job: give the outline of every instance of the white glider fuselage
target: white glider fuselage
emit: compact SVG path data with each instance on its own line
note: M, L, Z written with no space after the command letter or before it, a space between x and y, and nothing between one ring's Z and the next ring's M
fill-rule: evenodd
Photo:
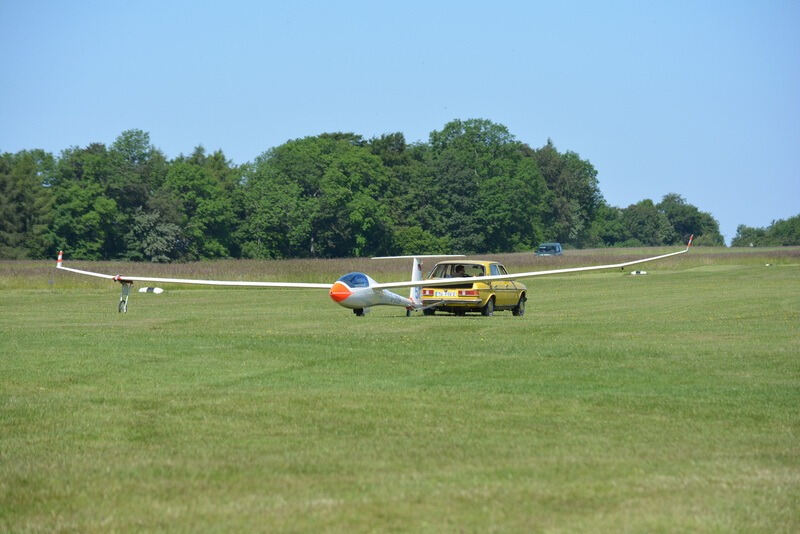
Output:
M355 310L364 309L374 306L381 305L402 306L412 310L420 305L407 298L403 297L388 290L375 287L378 283L366 274L358 272L353 272L340 277L332 286L329 292L331 299L341 306Z

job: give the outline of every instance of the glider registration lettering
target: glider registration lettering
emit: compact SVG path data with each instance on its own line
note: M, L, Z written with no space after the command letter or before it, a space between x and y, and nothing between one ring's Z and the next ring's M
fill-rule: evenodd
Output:
M332 284L314 283L237 281L146 277L123 275L113 275L65 267L63 263L63 252L59 252L56 267L58 269L81 275L101 278L120 283L123 287L119 311L127 311L127 301L131 285L136 282L152 282L217 286L266 288L326 289L333 301L360 316L371 307L382 305L404 307L408 314L412 311L422 311L436 306L436 303L423 305L421 294L421 287L431 284L431 280L423 280L421 259L437 257L462 257L458 255L428 255L379 257L373 259L412 259L411 279L407 281L380 283L363 273L353 272L345 274ZM632 265L658 260L688 252L692 241L691 236L685 249L679 251L622 263L519 273L495 275L440 279L435 280L436 287L447 286L462 286L469 283L482 282L488 283L522 279L540 276L607 269L622 268ZM410 288L410 297L404 297L388 290L399 288Z

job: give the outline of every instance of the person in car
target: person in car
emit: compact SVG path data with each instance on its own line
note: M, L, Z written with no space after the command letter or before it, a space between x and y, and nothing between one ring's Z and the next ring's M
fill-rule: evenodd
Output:
M465 273L465 269L463 265L457 265L451 277L457 278L462 277L468 277L469 275Z

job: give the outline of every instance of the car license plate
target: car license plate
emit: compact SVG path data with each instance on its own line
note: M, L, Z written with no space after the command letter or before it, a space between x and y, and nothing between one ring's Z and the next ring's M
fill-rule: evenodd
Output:
M457 295L457 291L452 291L436 290L434 296L439 297L456 297Z

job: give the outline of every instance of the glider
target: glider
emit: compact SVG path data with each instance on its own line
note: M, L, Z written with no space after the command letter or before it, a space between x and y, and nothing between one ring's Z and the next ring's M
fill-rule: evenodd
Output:
M101 278L120 283L122 288L118 309L119 312L126 312L131 287L134 282L147 282L238 287L326 289L333 301L360 316L371 307L381 305L399 306L405 308L407 312L423 310L437 305L423 306L420 294L422 286L431 285L431 280L423 280L421 259L435 257L460 257L460 255L423 255L378 257L373 259L396 259L401 258L412 259L412 269L411 280L398 282L380 283L363 273L355 272L347 273L331 284L317 283L234 281L147 277L123 275L112 275L65 267L63 263L63 251L59 251L56 268L77 274ZM521 279L549 275L618 268L623 269L628 266L658 260L688 252L693 238L692 235L685 249L679 251L622 263L497 275L439 279L434 280L436 286L453 286L471 282L486 282ZM411 288L409 298L398 295L389 289Z

